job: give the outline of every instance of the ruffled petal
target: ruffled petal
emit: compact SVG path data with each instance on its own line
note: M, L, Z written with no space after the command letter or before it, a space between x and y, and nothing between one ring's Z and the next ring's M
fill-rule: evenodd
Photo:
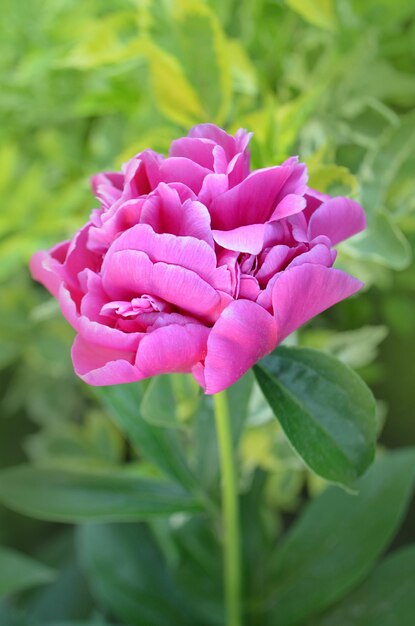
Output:
M142 341L137 352L136 363L137 368L147 377L162 374L177 372L190 372L193 366L199 361L205 358L206 352L206 344L210 329L200 324L192 323L183 325L173 324L158 328L147 334Z
M113 255L122 251L131 250L143 252L154 262L162 262L183 267L199 274L204 280L209 281L216 267L216 257L213 249L208 243L202 240L187 236L177 236L166 233L156 233L151 226L144 224L138 224L119 236L112 245L106 254L102 270L104 275L109 264L111 264Z
M237 146L235 140L235 138L222 129L211 123L204 123L195 126L189 130L188 136L192 138L199 138L211 140L215 144L217 144L223 148L229 161L234 156L237 150ZM241 141L242 137L238 140Z
M213 170L213 148L215 144L212 140L204 138L190 137L183 137L172 142L169 152L169 157L184 157L191 160L205 168Z
M253 172L239 184L214 199L210 207L213 228L227 230L250 224L267 222L270 218L273 211L286 194L297 193L301 195L305 188L304 178L305 166L294 160L284 165L257 170Z
M214 394L230 386L260 359L272 350L276 344L276 325L272 316L256 303L246 300L239 300L233 302L224 310L212 329L207 342L207 353L204 365L203 377L200 366L196 366L195 372L199 381L204 380L205 394Z
M342 197L336 197L323 202L315 211L311 216L308 228L308 235L310 240L320 235L328 236L333 246L360 232L366 228L366 218L362 207L356 201Z
M145 253L134 250L126 250L113 253L103 272L103 282L104 288L112 300L126 300L146 294L156 296L188 312L207 320L214 321L221 311L221 299L219 293L207 282L202 279L199 274L180 266L159 262L153 263Z
M304 264L300 266L288 269L280 274L275 282L272 293L272 303L277 326L277 335L279 343L290 334L302 325L323 311L358 291L363 285L360 281L340 270L313 264Z
M213 173L206 176L203 182L202 187L198 195L199 200L207 207L209 208L212 202L216 197L225 192L229 190L229 180L227 174L222 174Z
M145 201L138 221L143 224L149 224L158 233L166 233L178 236L189 236L205 241L213 248L213 239L210 224L210 215L206 207L200 202L192 198L183 199L183 189L180 196L179 191L173 187L173 184L169 185L162 183L158 186L156 194L152 195Z
M79 313L76 305L68 289L62 284L59 289L58 298L63 315L70 325L87 341L95 345L107 348L112 350L117 349L128 351L135 350L143 336L141 332L127 332L109 326Z
M287 194L278 204L275 209L271 216L270 220L277 220L294 215L303 211L306 205L306 201L304 197L300 195L296 194Z
M216 243L222 247L229 250L252 254L259 254L263 248L265 232L267 225L265 224L249 224L251 225L243 226L230 230L213 230L213 236Z
M88 384L95 386L111 385L134 382L140 380L145 377L134 365L135 354L100 347L87 341L78 335L75 339L73 344L71 353L74 369L77 375Z
M336 251L331 249L326 245L322 243L318 243L309 250L297 255L287 266L286 270L290 269L290 268L305 264L313 264L322 265L328 267L332 267L336 257Z
M191 190L197 194L200 190L205 176L211 173L211 171L189 159L182 157L168 157L160 166L159 173L160 181L167 183L176 182L180 182L188 186Z
M42 250L37 252L31 257L29 265L31 274L33 279L43 284L54 297L57 297L62 280L63 268L63 263L66 257L70 242L66 241L59 244L49 250Z

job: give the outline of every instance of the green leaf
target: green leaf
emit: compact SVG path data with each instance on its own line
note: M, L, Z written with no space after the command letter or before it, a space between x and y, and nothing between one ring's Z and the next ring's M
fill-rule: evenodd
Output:
M195 413L198 404L200 388L191 376L180 374L170 374L166 375L157 376L151 379L145 391L140 407L140 412L144 419L152 424L166 427L181 428L185 427L185 421Z
M233 84L233 88L235 92L251 96L255 96L258 91L258 80L255 67L246 52L241 42L236 39L228 41L227 45L228 49L228 55L230 62L230 66Z
M170 120L187 127L204 120L204 112L197 94L185 75L183 68L175 57L157 46L149 40L145 40L142 45L150 67L150 76L156 104L162 113Z
M78 528L79 553L93 593L98 602L118 618L133 626L170 626L175 623L184 626L191 626L202 623L190 615L185 598L175 586L170 573L149 529L143 525L85 525Z
M193 498L176 484L158 480L143 478L122 472L112 473L83 473L72 471L38 468L27 465L2 471L0 483L0 501L11 509L36 518L53 521L74 522L102 520L111 521L132 521L145 519L158 515L167 515L177 512L197 511L199 507Z
M122 460L124 452L124 440L118 430L105 414L96 411L87 413L82 424L69 423L56 420L40 431L27 438L25 442L25 449L31 461L51 465L65 469L110 469Z
M291 626L302 624L312 616L324 610L344 595L364 578L371 569L375 561L388 545L396 532L404 516L413 491L415 474L415 448L386 454L378 460L363 479L358 482L359 495L350 495L335 486L329 487L324 493L309 504L301 517L291 529L273 559L273 572L270 582L268 604L269 610L267 625ZM353 624L346 619L341 625Z
M95 19L88 21L86 25L85 33L80 33L75 40L78 44L57 63L58 68L76 68L81 70L96 69L103 65L120 63L138 54L131 55L131 45L123 45L121 39L121 33L133 16L127 12L114 12L106 16L102 16L99 20Z
M9 603L4 602L0 602L0 626L22 626L21 623L22 622L18 623L15 609L11 608Z
M151 461L164 472L180 482L187 487L196 487L195 479L189 468L183 453L183 446L178 433L173 429L168 429L153 425L142 418L139 412L144 392L144 386L138 382L132 384L95 388L95 393L120 429L129 439L138 452Z
M395 223L389 213L380 209L373 212L368 219L368 227L365 232L354 239L350 242L343 244L345 251L353 257L365 260L373 261L387 267L397 270L405 269L411 262L412 254L410 244L400 229Z
M18 592L32 587L50 582L54 577L54 572L48 567L28 557L8 548L0 547L0 599L2 599L10 594Z
M396 179L400 169L407 159L413 155L413 143L415 139L415 113L413 112L401 118L399 125L387 130L369 153L362 167L361 175L363 180L362 189L362 197L363 205L371 212L378 210L387 204L385 198L390 185Z
M203 106L204 119L220 124L225 121L230 105L232 89L232 83L228 44L224 32L216 15L206 4L196 0L178 0L173 4L172 21L172 28L175 35L175 47L182 65Z
M304 346L314 348L323 349L353 368L362 368L372 363L377 357L379 352L378 348L380 344L388 335L388 327L383 325L371 326L368 325L354 330L339 332L332 330L310 330L302 336L302 342Z
M204 621L211 626L223 626L225 620L224 611L223 584L223 546L220 538L208 517L197 516L187 519L182 525L170 530L170 536L175 545L180 557L175 567L174 578L179 587L186 591L186 602L189 609L194 611L198 616L197 624Z
M320 192L332 195L346 195L355 194L357 190L357 179L346 167L333 164L320 164L310 170L310 176L308 184L312 187L319 190Z
M286 0L286 4L304 18L308 22L313 25L328 30L334 30L336 23L334 4L333 0L309 0L305 2L302 0Z
M112 621L111 623L102 617L94 613L94 617L90 619L78 621L70 620L48 621L46 626L115 626ZM37 626L36 622L33 623ZM116 626L121 626L120 624Z
M415 544L396 551L379 565L362 585L355 590L330 612L315 622L315 626L374 626L381 624L385 626L413 626L415 615Z
M152 424L169 427L179 427L181 426L176 417L175 398L169 376L155 376L149 383L142 400L140 407L140 412L144 419Z
M375 414L375 403L371 392L357 374L347 366L331 356L312 349L280 347L272 354L259 362L254 371L261 388L291 443L310 468L326 479L351 486L355 479L363 473L373 459L377 426Z
M87 621L95 610L85 577L79 566L75 548L74 526L61 526L48 533L48 537L42 542L42 555L55 569L58 574L52 583L35 590L22 598L25 614L30 616L30 626L42 626L51 622L74 623Z

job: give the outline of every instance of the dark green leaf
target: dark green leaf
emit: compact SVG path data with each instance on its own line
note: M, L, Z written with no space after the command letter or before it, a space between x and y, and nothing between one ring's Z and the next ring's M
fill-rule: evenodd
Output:
M163 375L154 377L149 383L145 391L140 407L140 413L145 420L157 426L172 427L179 428L184 426L178 419L179 407L179 403L174 392L174 384L181 382L177 379L179 375Z
M271 586L267 602L270 610L267 625L290 626L303 624L305 620L327 608L344 595L365 577L372 567L375 561L391 541L403 518L413 490L415 474L415 448L386 454L377 461L365 477L358 482L359 495L350 495L335 486L330 487L320 496L310 503L302 516L289 532L280 548L273 558Z
M96 618L86 621L70 621L48 622L47 626L112 626L112 624L102 618Z
M385 626L413 626L415 619L415 544L401 549L384 560L373 572L365 582L325 616L316 622L315 626L376 626L380 625Z
M185 598L175 586L164 560L148 528L143 525L86 525L79 528L79 552L94 595L99 603L117 617L132 626L171 626L175 624L182 626L202 626L202 622L190 615Z
M10 603L6 601L0 601L0 626L22 626L20 620L18 621L17 615L17 611L15 611L14 607L10 606Z
M192 497L176 484L158 480L144 478L130 474L120 472L114 473L83 473L71 471L37 468L29 466L23 466L5 470L1 473L0 484L0 501L7 506L21 513L37 518L54 521L73 522L101 520L114 521L129 521L145 519L157 515L163 515L179 512L198 510L198 505Z
M198 624L201 619L211 626L222 626L224 622L223 573L223 546L209 518L198 516L189 519L182 525L169 532L177 548L180 557L174 572L175 579L180 588L186 592L188 607L199 616Z
M142 418L140 414L140 405L143 399L144 387L138 383L97 388L96 395L102 402L117 425L125 434L137 450L167 474L189 487L195 487L195 480L187 464L183 451L183 447L179 434L172 429L164 428L151 424Z
M22 609L25 614L30 616L30 623L21 626L41 626L63 622L74 623L87 621L95 609L92 598L88 590L85 577L76 559L73 527L65 526L55 530L42 545L42 557L58 572L55 580L50 584L40 588L24 597ZM76 597L76 602L72 601Z
M328 480L349 485L365 470L373 459L377 428L374 399L369 389L356 373L347 366L331 356L312 349L280 347L272 354L261 361L255 368L255 374L262 390L291 443L311 469Z
M32 587L50 582L54 578L54 574L53 570L34 560L13 550L2 547L0 549L0 599L10 594Z

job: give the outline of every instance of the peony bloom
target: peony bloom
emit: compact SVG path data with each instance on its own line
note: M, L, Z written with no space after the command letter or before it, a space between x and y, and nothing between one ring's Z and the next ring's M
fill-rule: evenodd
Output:
M160 373L191 372L208 395L221 391L233 383L294 330L319 313L357 291L362 283L332 266L336 256L333 246L365 228L364 212L357 202L343 197L331 198L307 187L306 167L294 157L277 166L249 172L248 132L241 130L233 137L211 124L193 127L188 136L173 142L167 159L149 149L132 158L119 173L103 173L93 177L92 186L101 206L72 240L35 254L31 261L32 277L44 284L59 301L64 316L77 332L71 353L75 371L87 384L107 385L137 381Z

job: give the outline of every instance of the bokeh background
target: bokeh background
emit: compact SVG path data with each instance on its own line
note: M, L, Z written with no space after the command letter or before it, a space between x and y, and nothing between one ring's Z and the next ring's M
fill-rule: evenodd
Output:
M131 156L146 146L165 153L171 140L197 122L212 121L233 132L241 126L253 131L252 157L255 168L275 164L295 153L308 163L312 185L326 192L348 194L362 201L370 223L367 233L341 248L338 264L366 281L366 292L318 318L298 339L301 343L331 351L358 370L375 392L382 422L381 444L390 447L415 445L415 265L411 254L415 238L415 10L413 0L170 0L2 0L0 23L0 198L0 274L1 288L0 335L0 467L15 465L28 458L37 464L50 462L63 466L93 467L119 462L125 452L121 437L103 416L90 391L73 375L69 354L72 333L47 293L31 280L26 266L32 252L69 237L97 204L89 189L89 176L98 171L117 168ZM89 600L67 543L60 583L34 597L31 611L44 625L53 619L82 617ZM0 543L34 555L44 546L55 527L0 509ZM254 438L246 444L246 466L268 462ZM408 517L397 542L413 537L414 512ZM49 550L60 555L57 540Z

